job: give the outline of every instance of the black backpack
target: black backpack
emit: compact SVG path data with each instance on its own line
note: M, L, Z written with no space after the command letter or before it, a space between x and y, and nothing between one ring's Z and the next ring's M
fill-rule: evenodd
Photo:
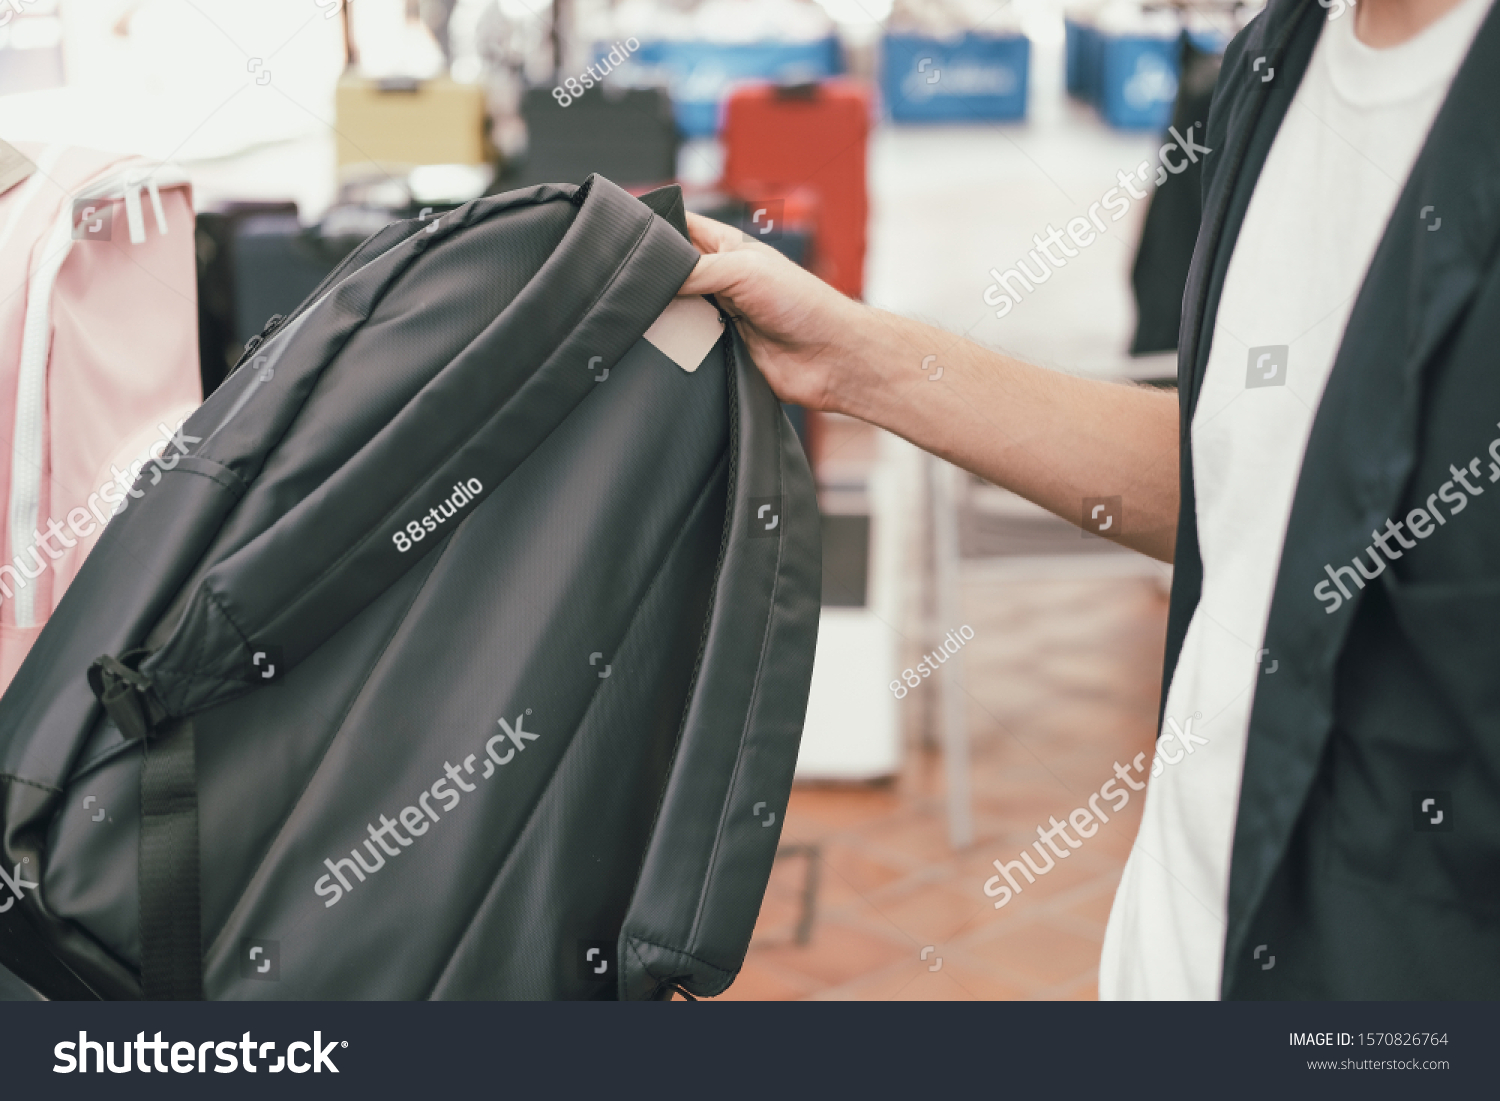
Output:
M367 240L288 318L275 321L136 483L0 701L0 962L46 998L378 999L647 998L723 992L740 968L774 857L803 722L819 613L820 531L812 481L797 439L730 323L696 371L684 370L643 337L695 265L675 187L637 200L597 175L580 186L535 186L387 228Z

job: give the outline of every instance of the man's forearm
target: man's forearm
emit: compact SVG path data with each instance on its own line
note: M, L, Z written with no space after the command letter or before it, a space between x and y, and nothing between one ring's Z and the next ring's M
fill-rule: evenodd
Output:
M832 408L878 425L1079 525L1087 498L1121 498L1117 541L1164 561L1172 561L1178 508L1178 404L1175 394L1127 384L1087 380L1031 366L919 322L871 309L866 324L839 355L828 394Z

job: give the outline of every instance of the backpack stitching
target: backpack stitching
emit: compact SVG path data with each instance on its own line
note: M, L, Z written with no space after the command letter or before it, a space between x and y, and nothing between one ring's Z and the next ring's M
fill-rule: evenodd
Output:
M18 783L56 794L61 794L63 789L21 777L10 773L0 772L0 780Z
M642 937L632 936L628 938L627 947L638 962L641 970L657 981L658 987L663 982L671 983L675 976L662 976L653 970L638 950L641 945L659 949L685 958L702 965L716 972L726 980L717 993L721 993L729 987L739 972L739 968L729 970L684 950L663 945Z

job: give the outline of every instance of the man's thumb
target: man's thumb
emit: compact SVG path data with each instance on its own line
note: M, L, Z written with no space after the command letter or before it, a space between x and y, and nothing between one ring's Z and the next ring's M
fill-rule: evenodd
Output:
M717 294L729 291L745 273L745 266L748 256L742 252L724 252L701 255L691 274L678 292L679 295L694 295Z

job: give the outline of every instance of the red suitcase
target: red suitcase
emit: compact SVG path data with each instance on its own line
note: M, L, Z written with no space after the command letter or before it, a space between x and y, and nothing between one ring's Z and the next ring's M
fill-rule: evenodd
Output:
M731 93L726 104L723 138L725 149L723 189L743 198L775 202L804 187L816 194L813 271L842 292L856 298L862 296L867 217L866 162L871 113L871 96L863 84L835 77L817 84L787 87L768 84L743 85Z

